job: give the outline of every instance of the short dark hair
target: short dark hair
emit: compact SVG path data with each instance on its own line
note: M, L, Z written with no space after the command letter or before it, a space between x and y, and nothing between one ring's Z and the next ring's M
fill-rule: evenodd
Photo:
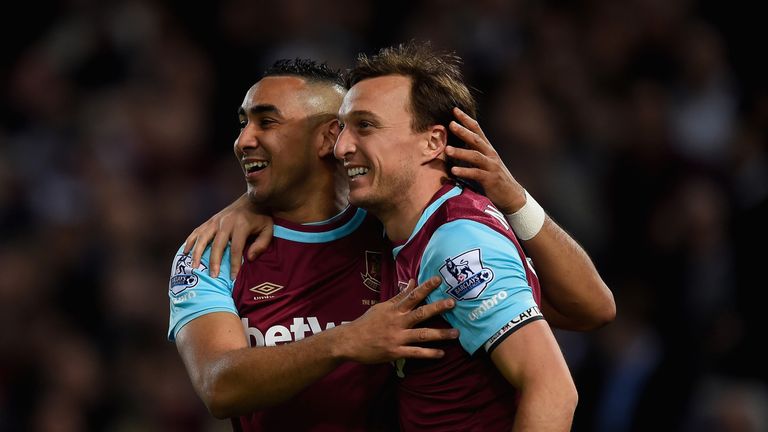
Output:
M345 83L345 79L344 75L340 70L331 68L325 63L320 63L310 59L298 58L292 59L279 59L264 71L262 78L270 76L295 76L303 78L309 82L319 82L333 84L344 87Z
M452 111L456 106L473 118L477 118L477 104L470 90L464 82L460 67L462 63L461 58L452 52L442 52L434 50L430 42L418 42L413 40L407 43L382 49L376 54L370 57L364 54L358 56L356 65L347 73L347 88L351 87L362 80L389 75L402 75L411 78L410 107L413 118L411 128L417 132L425 131L431 125L440 124L448 128L449 123L455 118ZM467 148L466 144L448 130L448 144L456 147ZM465 183L451 174L451 167L459 164L454 160L448 157L446 169L450 177ZM467 184L474 189L479 189L479 185Z

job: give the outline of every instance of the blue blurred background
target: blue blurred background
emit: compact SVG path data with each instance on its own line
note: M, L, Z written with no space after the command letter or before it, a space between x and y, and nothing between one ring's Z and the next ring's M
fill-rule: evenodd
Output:
M173 345L167 341L167 282L172 255L187 233L245 190L230 148L238 132L237 109L247 89L275 59L301 56L325 59L334 67L349 67L357 53L416 38L456 52L465 59L465 72L479 99L482 125L514 174L588 250L617 298L618 316L612 325L590 334L557 333L581 393L574 431L768 431L768 397L763 310L766 300L768 192L768 96L764 17L734 2L680 0L486 1L228 0L217 2L73 0L3 6L0 123L0 431L228 431L228 423L213 420L195 395Z

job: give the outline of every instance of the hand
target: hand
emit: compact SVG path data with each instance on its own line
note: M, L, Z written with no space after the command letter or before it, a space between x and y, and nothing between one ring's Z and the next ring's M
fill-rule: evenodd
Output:
M414 280L409 281L407 288L391 299L370 308L364 315L352 322L337 328L346 330L340 348L342 358L368 364L385 362L405 358L441 358L444 354L443 350L413 346L409 344L458 338L459 331L455 329L412 328L417 324L452 308L456 305L452 298L417 307L440 283L440 277L434 277L415 288Z
M476 181L483 187L487 196L499 210L506 214L511 214L522 208L526 201L524 188L518 183L509 171L487 138L476 120L472 118L458 108L454 108L453 112L460 124L455 121L451 122L449 126L451 131L469 146L468 150L450 146L446 146L446 154L452 158L469 163L473 167L453 167L451 171L456 176Z
M242 263L242 254L247 238L251 235L257 236L247 251L247 258L252 261L267 248L272 238L273 230L273 222L270 216L259 214L253 209L245 193L231 204L194 230L186 239L183 252L188 253L192 250L193 268L198 268L203 253L209 243L213 239L208 271L213 278L218 276L223 253L226 248L227 243L231 240L230 278L234 280Z

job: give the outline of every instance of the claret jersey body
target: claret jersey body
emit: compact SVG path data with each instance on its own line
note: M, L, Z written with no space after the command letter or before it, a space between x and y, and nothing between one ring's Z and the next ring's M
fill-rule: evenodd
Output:
M386 245L380 223L361 209L350 207L335 218L321 223L301 225L279 220L275 221L274 238L266 251L255 261L244 263L235 281L229 280L229 251L225 251L220 277L213 279L207 273L208 250L200 269L189 269L190 257L179 252L173 266L170 286L171 316L169 336L172 340L182 326L198 316L215 311L227 311L239 315L251 346L268 346L294 342L330 328L354 320L379 300L383 274L391 259L383 255ZM286 402L233 420L235 430L251 431L268 430L358 431L385 430L396 417L388 384L391 374L391 365L364 365L348 362Z
M442 278L441 284L426 300L432 302L447 298L455 298L456 308L424 323L424 327L440 328L453 327L460 330L459 340L439 342L433 345L445 350L445 356L438 360L406 360L397 363L399 409L401 431L437 430L509 430L513 426L517 392L490 361L490 352L507 337L526 324L543 318L538 307L540 296L538 279L504 217L486 197L448 183L434 196L408 240L393 249L399 287L384 286L383 298L394 296L412 277L421 283L436 274Z

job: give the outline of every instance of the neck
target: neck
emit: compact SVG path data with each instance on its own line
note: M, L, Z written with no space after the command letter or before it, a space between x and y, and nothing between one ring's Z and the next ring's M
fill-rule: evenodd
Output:
M384 204L381 209L371 210L383 223L388 237L392 242L402 242L408 239L425 209L434 195L442 186L447 179L446 175L440 175L414 181L409 190L399 194L396 201Z
M336 187L336 183L332 177L316 181L307 181L306 183L309 187L302 193L298 193L294 194L292 205L287 206L282 209L274 209L272 213L275 217L299 224L318 222L329 219L339 214L348 205L348 201L346 192Z

